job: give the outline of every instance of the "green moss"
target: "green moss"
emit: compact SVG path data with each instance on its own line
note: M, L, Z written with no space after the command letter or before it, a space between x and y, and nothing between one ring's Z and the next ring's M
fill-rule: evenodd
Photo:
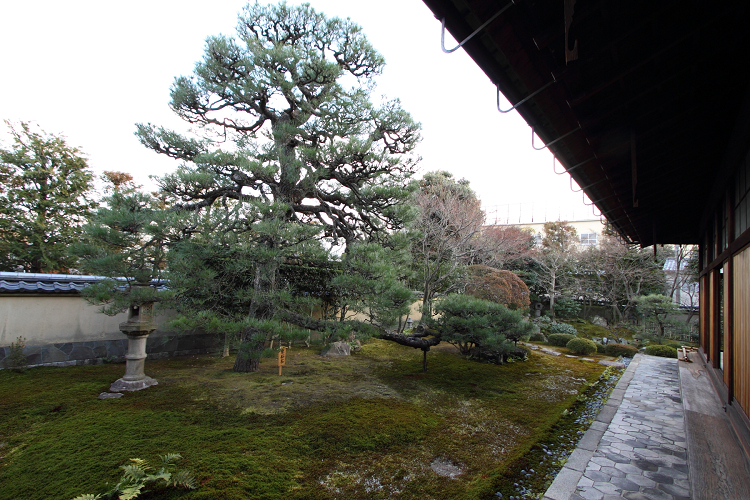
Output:
M150 494L147 498L228 499L436 498L479 498L491 493L493 470L529 450L575 400L584 380L594 381L604 368L600 365L532 353L528 361L500 366L466 361L452 346L439 346L428 353L428 373L421 373L422 352L382 341L365 343L359 355L335 360L321 357L312 349L292 348L281 378L273 360L262 360L260 372L240 375L231 371L232 358L188 357L147 362L146 370L160 385L108 401L95 398L123 373L123 365L32 369L24 374L0 371L0 485L0 499L72 498L83 493L100 493L119 478L119 467L132 457L151 459L157 454L177 451L185 458L179 465L194 472L199 484L197 491L166 491ZM454 479L435 475L429 464L441 457L460 466L464 472Z

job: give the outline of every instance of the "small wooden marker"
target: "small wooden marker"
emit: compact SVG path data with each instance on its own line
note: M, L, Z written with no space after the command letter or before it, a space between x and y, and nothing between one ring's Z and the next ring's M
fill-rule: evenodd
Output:
M281 349L278 354L278 360L279 376L283 375L282 374L282 368L285 364L286 358L286 351L287 347L283 346L282 345Z

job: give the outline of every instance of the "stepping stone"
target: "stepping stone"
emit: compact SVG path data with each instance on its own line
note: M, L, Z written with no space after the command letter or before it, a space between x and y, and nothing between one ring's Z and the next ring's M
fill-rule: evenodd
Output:
M600 360L599 363L605 366L611 366L617 368L625 368L625 366L623 363L612 361L604 360Z
M123 393L103 392L99 394L98 399L112 399L121 398L123 395Z

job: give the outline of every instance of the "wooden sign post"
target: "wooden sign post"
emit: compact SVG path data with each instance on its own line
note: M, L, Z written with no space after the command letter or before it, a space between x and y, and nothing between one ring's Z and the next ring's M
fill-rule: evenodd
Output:
M278 360L279 376L283 375L282 374L282 368L285 364L286 358L286 351L287 347L283 346L282 345L281 349L278 354Z

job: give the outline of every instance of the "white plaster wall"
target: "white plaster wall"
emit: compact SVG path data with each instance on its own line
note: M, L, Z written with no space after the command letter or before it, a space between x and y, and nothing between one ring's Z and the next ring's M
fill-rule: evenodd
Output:
M99 306L90 305L83 298L72 296L0 296L0 347L10 345L20 336L24 337L27 346L60 343L111 340L117 340L125 338L119 330L119 323L127 321L127 313L122 313L115 316L107 316L99 311ZM169 315L161 315L156 318L157 324L161 324L168 319ZM167 334L158 330L153 335Z

